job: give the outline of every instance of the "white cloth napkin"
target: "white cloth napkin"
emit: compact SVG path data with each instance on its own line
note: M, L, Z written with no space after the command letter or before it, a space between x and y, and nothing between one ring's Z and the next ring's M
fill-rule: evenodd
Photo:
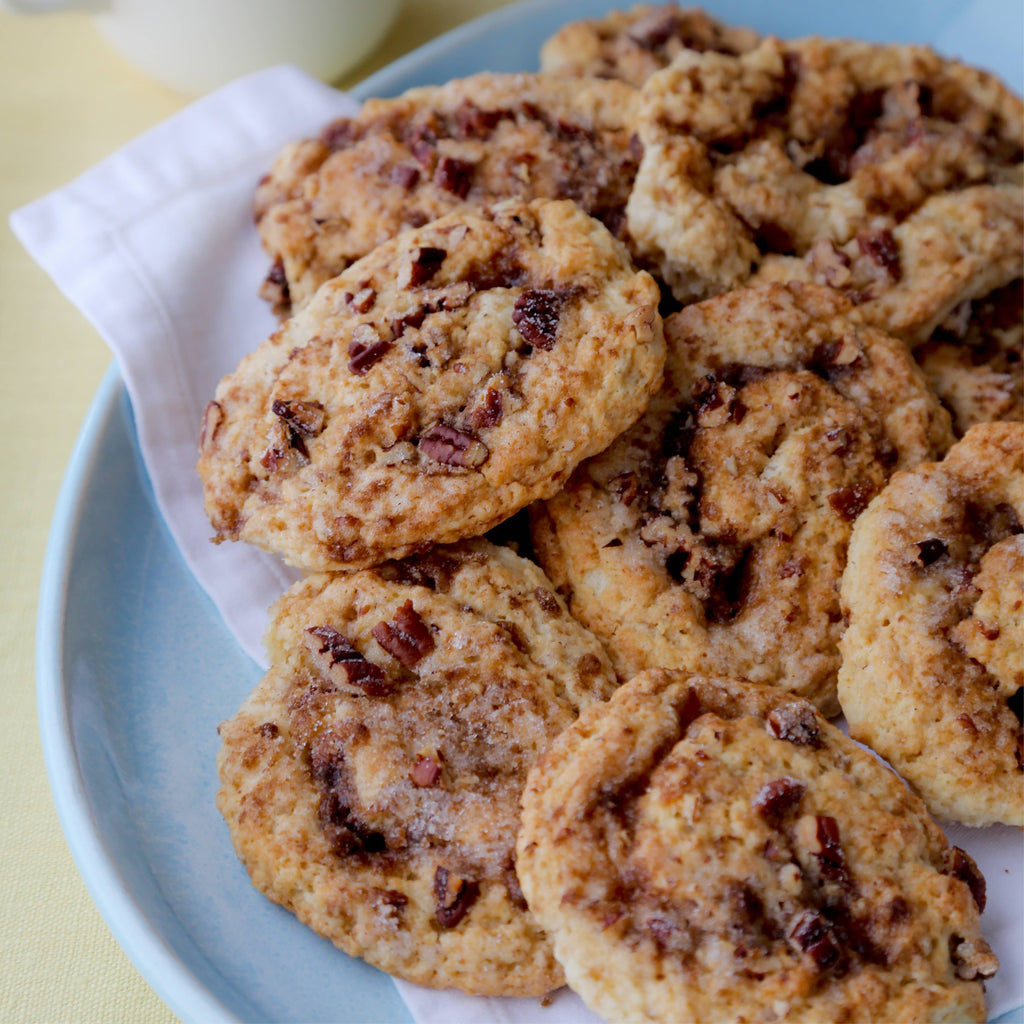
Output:
M251 221L254 185L285 142L317 132L328 120L356 110L355 101L288 66L245 77L202 99L127 145L64 187L13 213L10 223L20 241L103 336L117 357L132 403L141 450L160 509L185 560L244 649L260 664L265 664L261 641L268 606L297 576L277 560L243 544L212 545L195 466L199 419L219 379L273 330L276 322L256 291L269 265ZM1006 827L980 830L952 827L949 838L976 858L988 879L990 895L982 926L1004 965L987 989L993 1018L1024 1005L1024 879L1021 832ZM534 1000L484 999L397 983L417 1024L534 1024L592 1024L597 1020L572 993L562 990L549 1008Z

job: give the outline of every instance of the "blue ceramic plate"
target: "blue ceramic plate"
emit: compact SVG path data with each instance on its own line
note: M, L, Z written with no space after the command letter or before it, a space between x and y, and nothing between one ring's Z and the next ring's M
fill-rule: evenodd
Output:
M348 958L252 890L214 805L217 724L235 711L261 674L226 631L212 604L191 577L158 513L137 446L131 410L115 369L103 381L72 457L55 514L42 585L38 630L38 704L45 757L60 820L78 867L109 927L148 982L182 1020L407 1022L410 1018L389 978L362 962ZM1024 15L1018 5L1000 0L836 3L798 0L774 7L747 0L721 0L710 5L722 18L786 36L816 32L894 41L923 41L997 71L1019 90ZM359 96L384 95L481 71L533 70L540 43L562 23L608 9L608 2L536 0L501 10L445 36L373 76L356 91Z

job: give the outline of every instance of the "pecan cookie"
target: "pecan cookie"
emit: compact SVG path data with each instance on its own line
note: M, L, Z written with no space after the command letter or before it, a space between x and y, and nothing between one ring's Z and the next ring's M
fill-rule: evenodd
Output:
M457 213L396 237L323 286L315 298L222 381L204 416L199 462L208 513L220 539L242 539L280 553L293 565L312 570L360 568L439 543L480 535L528 503L556 492L580 460L602 449L642 413L662 371L664 349L658 287L648 274L635 271L622 244L571 201L499 204L488 216Z
M604 452L581 465L563 490L534 512L534 539L539 561L569 598L574 614L603 640L622 679L645 668L669 667L732 675L783 687L811 700L829 716L838 712L835 690L841 617L837 592L852 523L894 470L938 455L952 442L948 419L903 343L859 322L849 302L835 292L812 285L792 284L742 289L693 305L667 318L665 328L669 351L664 384L643 418Z
M897 776L820 717L811 705L769 688L722 678L652 669L621 687L608 702L590 708L553 744L528 775L516 856L520 881L534 915L549 930L569 983L594 1010L611 1022L854 1021L986 1020L983 982L999 964L980 930L979 913L985 898L985 881L968 854L951 847L925 808Z
M1024 773L1021 719L1024 662L1024 423L996 423L974 426L940 463L930 463L896 475L856 524L841 592L850 625L841 643L843 661L839 676L839 696L853 737L871 745L901 773L938 816L980 826L999 821L1024 827Z
M455 211L478 210L501 199L572 198L618 232L639 158L633 138L637 92L623 82L597 80L566 81L547 76L483 74L437 86L413 89L399 98L369 100L356 117L329 124L320 137L287 146L256 192L256 222L264 247L274 262L262 293L282 312L305 305L319 285L394 235Z
M295 585L275 605L266 639L271 669L237 714L221 726L219 806L255 887L348 953L415 983L491 995L539 995L564 983L545 932L528 911L517 882L513 857L520 797L530 765L583 706L611 695L615 676L598 642L573 621L537 566L481 540L356 573L313 575Z
M928 48L812 38L783 42L771 37L744 55L686 52L644 84L640 128L644 155L627 209L627 224L638 258L658 270L682 302L698 299L738 286L768 257L791 257L765 273L806 277L846 289L876 324L914 344L923 341L958 305L1008 283L1021 274L1022 147L1024 143L1024 104L990 74L940 57Z
M673 3L658 5L642 4L625 11L611 11L605 17L575 21L564 26L544 43L541 50L541 70L546 73L619 79L640 87L653 73L666 67L683 50L699 52L712 51L737 55L753 49L760 41L760 35L752 29L727 25L699 8L685 8Z

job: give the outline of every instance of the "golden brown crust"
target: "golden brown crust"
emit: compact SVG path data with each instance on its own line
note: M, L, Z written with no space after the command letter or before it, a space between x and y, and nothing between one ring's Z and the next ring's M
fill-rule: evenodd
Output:
M586 710L531 771L524 796L517 864L530 907L551 932L570 985L608 1021L833 1020L866 1021L985 1020L982 979L995 971L996 961L980 932L976 900L984 884L969 858L950 847L924 807L889 770L822 719L809 704L775 690L730 679L652 670L623 685L609 701Z
M760 40L760 35L752 29L728 25L699 8L669 4L641 4L624 11L611 11L605 17L575 21L564 26L543 44L540 57L542 72L567 76L588 76L619 79L640 87L651 74L663 69L682 51L740 54L754 48Z
M569 597L573 612L606 643L621 678L658 666L732 674L784 687L812 700L828 714L836 713L837 642L842 628L837 590L852 522L896 467L935 457L952 442L947 415L928 390L905 345L857 321L850 304L837 293L814 286L795 285L742 289L687 308L665 321L669 353L664 384L642 419L606 451L583 464L561 492L534 513L534 536L540 562Z
M940 817L980 826L996 822L1024 825L1024 767L1022 763L1020 706L1021 666L1021 524L1024 520L1024 424L998 423L973 427L942 461L896 475L856 524L841 595L850 623L842 642L839 696L853 735L886 757Z
M205 418L199 463L208 514L220 539L241 539L280 553L292 564L311 570L360 568L440 543L482 534L530 502L556 492L580 460L599 451L641 414L661 375L664 346L656 282L633 268L623 246L571 201L500 204L488 217L457 213L392 240L322 287L316 298L222 380Z
M564 983L544 931L526 910L515 876L513 854L521 793L529 766L582 707L609 696L615 684L611 666L596 640L574 622L537 566L479 540L353 575L314 575L295 585L275 606L266 641L272 669L235 717L221 726L219 805L255 886L345 951L415 983L484 994L539 995Z
M618 232L638 160L632 141L637 93L625 83L599 80L561 80L550 76L482 74L436 86L413 89L399 98L367 100L358 116L329 125L319 138L294 143L283 151L256 193L256 219L263 245L275 263L263 292L283 313L304 306L320 285L397 233L457 211L477 212L502 199L570 198Z
M1020 99L985 72L942 58L927 48L811 38L784 42L770 38L742 56L685 53L644 84L639 133L645 152L627 209L627 222L638 258L659 271L681 301L691 301L739 286L763 263L758 280L805 279L840 287L865 308L869 321L915 345L921 343L961 302L977 298L1021 275L1022 158L1024 110Z

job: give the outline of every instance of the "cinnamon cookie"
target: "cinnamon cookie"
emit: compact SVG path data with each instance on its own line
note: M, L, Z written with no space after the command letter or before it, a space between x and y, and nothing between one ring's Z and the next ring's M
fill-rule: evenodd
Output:
M413 89L399 98L367 100L358 116L330 124L319 137L286 147L256 193L256 220L264 247L275 262L262 292L282 313L303 306L321 284L391 237L455 211L477 211L501 199L570 198L618 232L638 161L633 136L637 95L626 83L596 80L560 80L551 76L483 74L437 86Z
M686 8L670 3L660 5L642 4L625 11L611 11L605 17L575 21L564 26L545 42L541 50L541 71L554 74L620 79L639 87L654 73L666 67L682 51L706 52L711 51L737 55L753 49L760 41L760 35L752 29L730 26L712 17L700 8Z
M686 52L644 84L639 133L645 152L627 209L628 229L640 260L657 269L681 302L693 301L738 286L771 254L808 259L809 267L782 267L798 276L833 275L832 285L849 284L851 298L871 305L875 323L913 343L922 342L961 302L979 297L1020 275L1024 104L990 74L940 57L928 48L813 38L784 42L770 38L743 55ZM898 230L917 213L913 229Z
M346 952L414 983L490 995L540 995L564 983L545 931L527 910L515 875L513 851L526 772L551 741L588 703L608 697L615 685L611 668L598 642L573 621L538 567L482 540L352 574L313 575L293 586L275 605L266 640L271 669L237 714L221 726L219 806L255 887Z
M594 1010L610 1022L833 1021L987 1020L983 983L999 966L979 927L986 883L969 855L950 845L923 805L895 774L821 718L811 705L773 689L727 679L652 669L621 687L608 702L589 708L552 746L528 775L516 866L530 908L551 934L569 983Z
M534 514L534 539L540 563L569 598L574 614L604 641L623 680L645 668L670 667L733 675L784 687L813 701L829 716L838 712L835 689L841 619L838 591L852 523L896 468L934 457L952 443L949 421L903 343L859 322L850 303L835 292L808 284L742 289L687 308L665 320L669 351L664 385L638 423L601 454L580 465L564 489Z
M1000 302L1008 315L1013 305L1013 290L1024 270L1024 192L1018 185L983 185L928 199L903 221L875 219L876 231L862 232L842 246L823 238L813 244L804 257L765 255L749 283L792 280L812 281L840 290L855 302L864 318L915 347L939 335L946 341L950 332L963 331L973 305L984 306L990 294L1009 293ZM980 352L1006 351L998 337L983 340L976 337L967 343ZM1018 282L1016 322L1021 320ZM962 352L969 365L976 365L976 359Z
M1024 676L1024 424L998 423L974 426L940 463L930 463L896 475L856 524L841 595L850 623L843 640L838 693L853 737L866 743L891 762L938 816L980 826L999 821L1024 827L1024 767L1022 763L1021 692Z
M531 501L554 494L580 460L601 450L641 414L660 378L664 354L658 287L648 274L635 271L622 244L571 201L500 204L487 216L456 213L392 240L322 287L315 298L222 381L204 416L199 467L216 539L243 539L283 555L291 564L311 570L360 568L440 543L483 533Z

